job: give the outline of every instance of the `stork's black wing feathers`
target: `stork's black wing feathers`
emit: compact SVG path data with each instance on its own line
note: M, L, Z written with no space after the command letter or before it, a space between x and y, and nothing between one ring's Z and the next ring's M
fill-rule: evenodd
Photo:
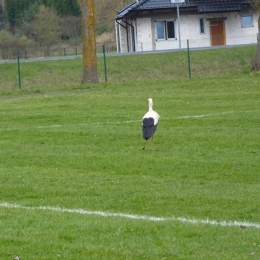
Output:
M143 122L142 126L143 138L146 140L150 139L153 135L156 130L157 126L158 125L154 125L154 119L150 117L151 118L144 118L142 124Z

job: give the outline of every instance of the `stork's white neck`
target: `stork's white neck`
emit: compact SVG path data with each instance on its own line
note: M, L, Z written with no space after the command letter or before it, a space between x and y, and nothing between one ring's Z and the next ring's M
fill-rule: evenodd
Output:
M153 105L153 102L151 98L149 98L148 101L148 111L153 110L153 107L152 109Z

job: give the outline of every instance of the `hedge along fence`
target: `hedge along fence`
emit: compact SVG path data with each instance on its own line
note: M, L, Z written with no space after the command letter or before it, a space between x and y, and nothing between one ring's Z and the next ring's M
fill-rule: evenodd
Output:
M161 52L144 52L125 54L108 53L106 46L102 46L102 53L98 53L98 74L99 82L124 83L124 82L143 81L169 80L182 79L193 77L206 77L227 75L244 72L249 72L251 69L251 62L254 57L256 50L256 45L240 47L194 50L189 50L189 41L187 41L187 48L181 51ZM20 58L21 51L16 52L15 60L7 62L17 63L18 77L13 76L8 80L13 82L9 84L11 89L17 88L26 89L32 85L40 91L44 88L49 88L47 89L67 87L80 84L82 73L83 62L80 54L70 56L69 55L49 58L28 59ZM40 60L48 61L48 63L37 63L37 65L29 66L28 61L38 61ZM1 67L3 62L0 61L0 74L2 77ZM3 79L0 83L0 90L4 83ZM37 71L32 71L37 67ZM14 78L18 78L15 83ZM19 60L17 58L19 52Z

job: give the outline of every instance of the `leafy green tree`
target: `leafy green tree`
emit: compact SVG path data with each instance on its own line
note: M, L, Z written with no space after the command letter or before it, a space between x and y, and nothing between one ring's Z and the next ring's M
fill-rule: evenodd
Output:
M10 26L10 32L11 30L14 34L15 32L15 28L20 18L20 16L24 11L24 10L28 9L31 4L37 2L41 0L5 0L5 10L6 16Z
M14 34L17 25L20 24L21 16L23 17L26 12L28 15L28 10L32 12L32 8L31 5L37 6L44 5L47 7L52 8L56 10L58 15L61 16L69 16L67 15L79 16L81 15L81 11L80 6L77 0L5 0L5 11L7 19L10 25L10 29Z
M21 18L27 20L25 21L31 22L34 18L35 16L38 12L40 8L41 3L39 2L41 1L35 1L31 3L30 2L30 6L29 4L26 8L24 8L22 15L21 13Z
M1 1L0 4L0 30L4 28L5 27L5 23L4 12L2 4L1 6Z
M32 3L31 3L28 8L24 10L24 12L20 14L18 23L17 24L17 30L20 35L25 35L31 38L33 37L32 26L32 22L39 11L40 7L40 1L36 1Z
M48 8L44 6L41 6L32 23L32 33L34 37L34 40L39 43L42 47L46 49L47 53L47 55L49 55L49 51L51 46L55 44L56 44L60 37L60 33L59 18L55 10L53 9Z
M11 33L5 30L1 30L0 33L0 48L1 56L3 59L7 59L8 57L8 53L9 49L13 47L15 39L14 35Z
M14 30L17 17L19 8L18 7L18 1L14 0L7 0L5 3L5 11L7 15L7 19L9 23L10 27L10 31L14 33Z
M56 9L58 15L63 16L71 15L75 16L79 16L81 13L81 9L79 4L77 0L42 0L42 2L45 6Z
M0 33L0 49L1 57L4 59L10 58L9 55L10 54L9 51L16 51L17 49L21 50L25 50L27 48L33 47L35 42L29 39L25 36L19 37L18 35L14 35L10 32L5 30L1 30Z
M81 10L80 6L78 2L78 0L71 1L67 0L67 2L70 2L70 6L71 12L70 14L76 16L80 16L81 14Z
M96 24L97 34L101 34L104 32L109 32L114 30L114 17L116 16L116 12L125 5L131 1L129 0L95 0L95 6L97 11L96 14L97 20L96 18L97 23Z
M64 40L69 40L75 42L77 42L81 37L81 18L77 16L68 16L64 17L61 17L60 20L61 34L61 38Z

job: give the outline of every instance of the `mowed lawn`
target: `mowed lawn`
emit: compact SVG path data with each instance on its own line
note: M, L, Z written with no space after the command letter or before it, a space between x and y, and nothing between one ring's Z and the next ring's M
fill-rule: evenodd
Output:
M110 84L96 89L27 95L16 97L1 97L0 103L0 259L48 259L197 259L260 259L260 133L260 78L256 75L245 74L223 77ZM150 96L154 101L154 108L161 116L155 137L155 151L152 151L151 141L147 142L147 151L142 150L141 120L147 109L147 100Z

